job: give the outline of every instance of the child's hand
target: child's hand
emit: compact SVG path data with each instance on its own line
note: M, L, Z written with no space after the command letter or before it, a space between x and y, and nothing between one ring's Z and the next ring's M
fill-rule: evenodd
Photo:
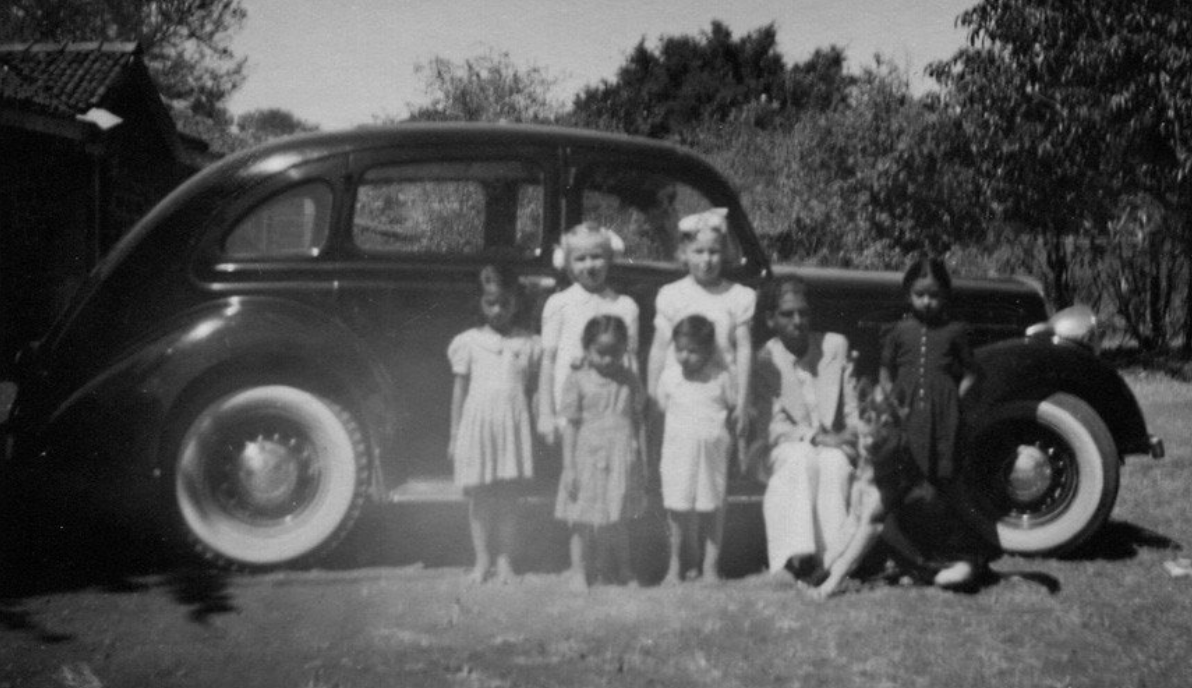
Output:
M573 474L568 473L562 477L565 486L568 499L573 502L577 500L579 495L579 482L576 476Z

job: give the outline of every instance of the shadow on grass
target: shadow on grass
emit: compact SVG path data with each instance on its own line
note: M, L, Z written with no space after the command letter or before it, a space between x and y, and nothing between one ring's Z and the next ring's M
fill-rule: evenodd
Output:
M34 620L37 616L26 608L28 599L88 590L134 595L158 588L166 588L176 602L189 609L188 617L196 623L205 623L211 615L235 611L227 590L227 572L196 567L190 557L180 555L176 546L162 539L147 535L131 524L89 523L58 518L52 528L6 529L0 550L0 627L26 633L49 642L65 642L73 638L44 630Z
M1174 540L1164 535L1128 522L1111 520L1091 539L1064 558L1071 560L1089 560L1118 561L1134 558L1143 549L1179 550L1183 547Z

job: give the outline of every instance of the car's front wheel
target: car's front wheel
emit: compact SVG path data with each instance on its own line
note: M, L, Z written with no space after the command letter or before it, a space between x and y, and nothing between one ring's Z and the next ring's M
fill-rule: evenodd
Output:
M1060 555L1082 544L1102 526L1113 508L1119 485L1119 458L1113 438L1102 419L1086 402L1070 394L1056 393L1040 401L1017 400L1001 405L976 423L970 441L962 493L966 501L965 510L990 541L1008 552L1029 555Z
M327 398L287 385L263 385L242 388L198 404L193 414L189 414L174 455L173 498L190 543L202 556L222 564L253 568L269 567L292 563L326 551L346 533L358 516L365 498L370 468L367 447L357 422L348 411Z

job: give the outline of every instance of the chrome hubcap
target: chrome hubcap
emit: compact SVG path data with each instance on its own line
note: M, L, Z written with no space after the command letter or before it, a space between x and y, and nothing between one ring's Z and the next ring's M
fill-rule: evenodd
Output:
M244 443L237 457L237 476L243 499L251 508L268 510L277 508L290 498L298 484L301 457L295 454L292 440L288 443L283 443L275 436L269 439L261 437Z
M294 517L310 504L318 489L319 481L318 458L313 446L302 433L291 431L276 423L256 423L254 431L246 428L226 434L221 456L212 458L206 471L207 480L217 501L226 513L240 521L262 525L287 521Z
M1012 465L1007 483L1007 492L1010 499L1017 504L1028 504L1034 502L1044 495L1051 484L1053 476L1052 461L1048 454L1035 445L1019 445L1015 459Z

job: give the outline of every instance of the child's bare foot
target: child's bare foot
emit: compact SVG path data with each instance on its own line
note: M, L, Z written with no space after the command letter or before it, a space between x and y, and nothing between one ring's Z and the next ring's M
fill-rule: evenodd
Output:
M683 581L679 562L676 560L672 560L669 565L666 573L662 581L662 585L676 585Z
M569 578L568 585L571 590L575 592L586 592L589 588L585 573L581 571L573 571L568 574Z
M515 580L516 576L507 557L502 556L498 557L495 576L495 580L500 584L505 585L511 583Z
M487 580L488 572L488 565L477 563L469 573L467 577L468 584L478 585L483 583Z
M704 582L715 583L721 582L722 579L719 573L717 564L713 562L705 564L701 577Z
M833 572L819 585L809 590L809 595L814 599L818 601L823 601L835 593L839 589L844 577L843 575L837 575Z
M975 574L974 568L972 564L966 561L961 561L955 563L940 571L933 577L933 584L938 587L947 589L959 587L969 584L973 581Z

